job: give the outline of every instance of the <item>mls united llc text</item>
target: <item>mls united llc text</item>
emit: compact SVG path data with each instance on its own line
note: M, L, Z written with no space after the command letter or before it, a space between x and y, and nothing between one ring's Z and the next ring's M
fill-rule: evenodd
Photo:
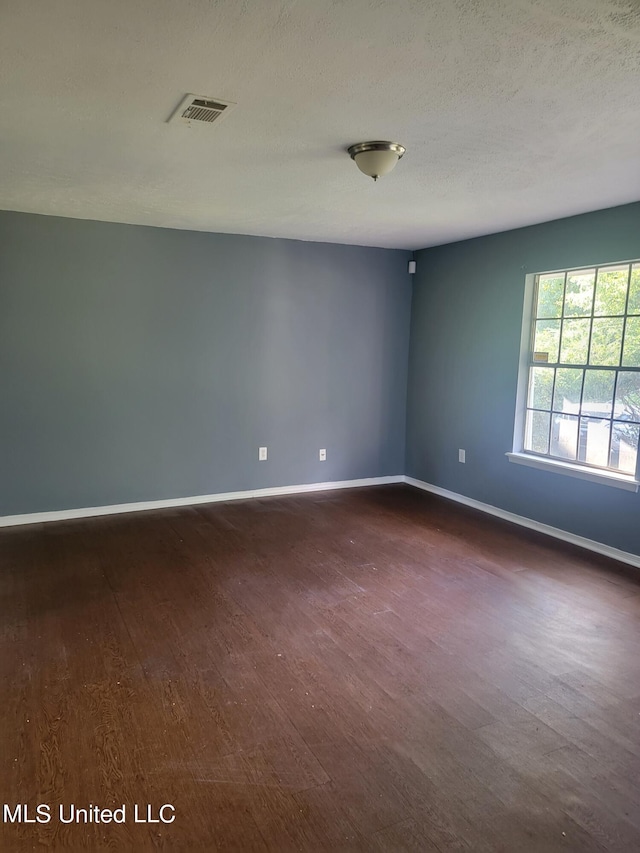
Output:
M73 804L66 805L62 804L53 807L48 804L38 804L34 807L24 803L10 805L5 803L3 807L3 823L32 824L47 824L54 820L67 824L75 823L82 824L94 823L99 824L119 823L123 824L129 821L142 824L171 824L175 819L175 807L169 803L157 807L147 804L122 805L111 809L91 804L80 808Z

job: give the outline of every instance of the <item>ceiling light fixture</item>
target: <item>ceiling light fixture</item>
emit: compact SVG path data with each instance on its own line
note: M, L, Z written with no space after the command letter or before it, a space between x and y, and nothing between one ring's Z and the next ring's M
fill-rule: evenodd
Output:
M403 155L406 149L400 144L387 141L374 141L370 142L364 142L353 145L348 148L348 153L362 172L377 181L378 178L391 172L397 162Z

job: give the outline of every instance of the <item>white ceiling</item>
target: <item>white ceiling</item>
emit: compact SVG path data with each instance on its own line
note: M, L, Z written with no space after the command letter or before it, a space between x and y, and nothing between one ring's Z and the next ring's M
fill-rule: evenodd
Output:
M250 0L49 0L3 0L0 9L0 208L91 219L390 247L419 248L640 199L640 3L636 0ZM376 184L360 173L344 151L349 144L370 139L389 139L404 144L408 151L393 173ZM165 122L187 91L239 103L221 125L190 127Z

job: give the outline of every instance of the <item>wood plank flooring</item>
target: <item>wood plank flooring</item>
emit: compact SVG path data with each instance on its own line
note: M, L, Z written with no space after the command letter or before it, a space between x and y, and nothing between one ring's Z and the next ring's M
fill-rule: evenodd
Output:
M335 851L640 851L640 572L403 486L386 486L0 530L0 768L1 801L13 813L23 803L31 820L38 804L51 806L50 823L0 823L0 850ZM61 823L59 805L65 808L126 808L124 823ZM173 823L134 823L135 804L144 816L168 803L176 809Z

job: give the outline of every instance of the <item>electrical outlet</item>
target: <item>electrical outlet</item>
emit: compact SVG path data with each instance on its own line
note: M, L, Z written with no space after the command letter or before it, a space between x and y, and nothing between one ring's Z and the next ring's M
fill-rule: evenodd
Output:
M319 461L326 461L327 455L326 456L327 452L326 449L319 449Z
M267 447L259 447L259 453L258 457L259 461L266 461L267 459Z
M464 449L459 449L458 457L460 463L465 463L466 461L466 453Z

